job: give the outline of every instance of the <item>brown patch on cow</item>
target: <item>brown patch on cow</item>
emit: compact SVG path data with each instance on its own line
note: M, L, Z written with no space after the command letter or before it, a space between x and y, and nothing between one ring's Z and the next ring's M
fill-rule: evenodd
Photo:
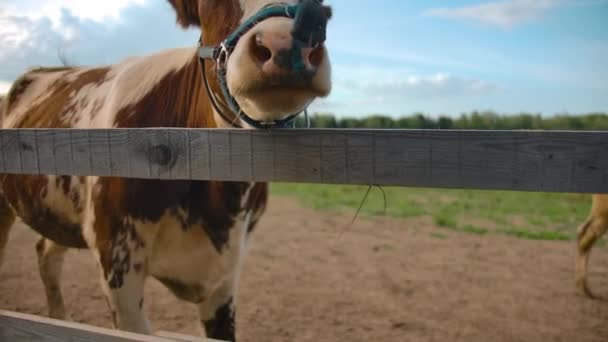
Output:
M42 198L46 198L48 194L48 186L47 185L43 186L43 187L41 191L41 196Z
M124 284L124 276L129 273L137 262L133 260L137 255L137 251L145 247L145 243L138 234L133 223L124 218L120 225L115 228L116 232L111 243L111 255L110 266L106 273L111 276L106 276L110 289L121 288Z
M242 9L238 0L212 0L210 1L201 1L200 8L202 27L202 34L203 42L207 45L216 46L227 37L238 27L243 15Z
M118 112L114 126L122 128L149 127L175 127L210 128L217 127L207 93L203 89L202 79L197 55L193 55L191 61L180 70L168 74L147 94L138 102L123 108Z
M221 252L229 238L229 231L234 225L235 219L242 210L241 205L241 199L249 185L248 183L232 182L178 181L147 180L114 178L99 178L99 184L98 195L94 200L96 204L95 209L96 220L94 226L97 238L97 244L102 252L103 265L109 269L111 262L110 250L112 242L121 226L120 219L126 217L151 222L158 222L164 214L174 212L174 208L181 208L186 215L187 225L197 225L202 226L217 250Z
M189 213L189 221L195 223L200 223L212 242L217 251L221 253L222 249L228 241L230 228L234 226L235 219L242 210L241 205L241 200L249 185L248 183L225 182L193 182L192 187L192 196L181 204L184 209ZM206 203L201 207L200 203Z
M169 210L169 214L176 218L180 224L182 231L187 231L189 227L189 224L186 215L184 215L184 213L180 211L178 207L174 207Z
M226 303L218 307L213 318L203 322L206 334L209 338L228 341L235 341L235 315L233 303L233 299L231 297Z
M45 243L46 239L42 238L38 240L35 245L35 248L38 255L42 255L42 254L44 251L45 247Z
M156 277L156 279L169 289L176 297L182 300L187 301L193 303L202 303L206 298L202 295L205 293L205 289L201 285L195 284L186 284L178 280L170 278Z
M258 212L264 208L266 204L268 196L268 188L267 183L257 183L253 185L246 203L245 204L245 210Z
M40 201L40 194L46 191L49 179L45 176L21 175L10 175L6 174L0 177L4 194L9 203L17 210L19 215L24 222L43 236L63 246L75 248L88 248L82 235L80 223L74 222L70 222L58 214L53 212Z
M71 200L75 210L78 214L82 213L83 210L81 198L79 190L75 188L70 193L70 200Z
M139 274L143 269L143 263L139 262L137 262L133 264L133 268L135 272Z
M212 43L215 45L225 38L236 29L242 17L242 10L238 0L208 0L204 1L194 0L168 0L173 7L176 13L176 22L185 29L191 26L202 27L203 35L206 43Z
M5 96L1 95L0 96L0 126L4 117L4 115L6 111L6 105Z
M268 185L265 183L256 183L251 189L244 209L249 212L250 211L254 213L254 216L259 217L263 212L265 210L268 198ZM250 224L248 228L248 232L252 232L258 222L255 218Z
M51 73L67 71L72 71L76 68L67 66L62 66L64 67L37 67L30 70L31 72L40 73Z
M70 193L71 183L71 176L57 176L55 180L55 184L57 188L61 188L62 189L64 194L67 195Z
M69 128L69 120L66 120L65 113L76 113L75 109L70 97L73 92L78 90L89 84L99 84L105 81L110 68L107 67L103 68L80 69L72 68L36 69L25 74L22 78L24 83L26 79L35 81L36 73L44 73L46 74L56 72L64 74L51 84L48 90L40 96L51 94L41 101L27 109L25 113L15 125L15 128ZM18 103L18 99L16 94L8 100L9 110L6 115L10 115L10 108ZM66 77L70 72L83 71L72 80ZM34 81L29 81L28 86Z
M177 16L176 22L182 26L185 29L191 26L200 26L200 21L198 3L200 2L197 0L169 0L169 2L173 7L176 12Z
M173 127L212 128L217 127L208 95L204 89L198 56L194 53L191 61L182 69L167 75L141 100L137 103L121 109L116 117L115 127L127 128L142 127ZM216 45L224 39L238 27L242 12L239 2L234 0L214 0L204 1L170 0L182 22L187 23L195 21L197 25L199 21L203 21L202 34L203 42L208 45ZM213 63L205 63L210 85L215 93L221 94ZM202 19L198 20L200 12Z
M5 113L8 114L14 104L18 103L19 99L28 88L34 80L32 77L27 74L21 77L14 82L8 94L7 93L5 108Z

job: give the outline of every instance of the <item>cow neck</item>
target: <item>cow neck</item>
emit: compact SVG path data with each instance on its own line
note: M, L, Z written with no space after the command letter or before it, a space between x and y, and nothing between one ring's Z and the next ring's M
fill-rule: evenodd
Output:
M198 57L194 53L182 67L166 74L138 101L120 109L116 116L115 126L123 128L150 127L176 127L199 128L214 128L218 126L211 106L207 97L199 70Z

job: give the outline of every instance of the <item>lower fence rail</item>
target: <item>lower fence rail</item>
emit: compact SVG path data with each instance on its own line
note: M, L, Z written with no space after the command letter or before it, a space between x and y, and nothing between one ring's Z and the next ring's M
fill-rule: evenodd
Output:
M192 342L196 341L205 342L224 342L222 341L214 340L162 331L156 333L156 335L143 335L111 329L97 327L79 323L70 322L21 313L0 310L0 341L20 342L43 341L67 341L80 342L107 341L128 342L141 341L164 342Z

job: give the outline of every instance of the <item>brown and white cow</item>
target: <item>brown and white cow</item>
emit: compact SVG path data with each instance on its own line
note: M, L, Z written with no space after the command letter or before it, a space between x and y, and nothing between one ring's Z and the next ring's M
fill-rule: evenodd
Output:
M17 217L43 236L36 245L41 276L45 286L50 317L67 318L60 288L60 276L64 254L68 248L89 248L100 265L101 284L118 329L150 334L150 327L142 309L144 283L148 275L158 279L178 297L198 305L203 329L209 337L234 341L235 293L249 234L264 211L268 194L266 184L207 181L167 181L96 177L7 175L0 175L0 256L4 248L9 230ZM205 63L211 90L216 95L223 114L215 110L205 89L197 47L166 50L149 56L129 58L115 65L91 68L62 67L32 69L17 79L3 103L2 128L37 128L230 127L235 123L244 128L252 128L225 105L226 99L221 93L214 62ZM293 17L272 17L258 22L240 38L228 59L226 80L230 93L251 119L266 122L275 121L301 111L315 98L327 96L330 91L330 65L325 44L299 45L304 69L295 69L286 56L295 44ZM200 27L202 45L216 46L250 17L269 6L299 5L297 0L169 0L182 27ZM309 6L318 6L329 20L331 11L319 0L308 0Z
M592 196L592 207L589 215L585 222L578 227L577 251L576 266L576 286L579 293L589 297L594 297L589 288L587 280L587 272L590 254L593 246L597 240L603 236L608 230L608 194L597 194Z

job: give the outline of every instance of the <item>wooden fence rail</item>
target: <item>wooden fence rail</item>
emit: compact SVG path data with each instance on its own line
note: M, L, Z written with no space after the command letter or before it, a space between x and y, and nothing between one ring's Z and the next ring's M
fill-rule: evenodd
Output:
M223 342L221 341L203 338L166 332L158 332L156 336L136 334L112 329L101 328L83 324L70 322L14 312L0 310L0 341L15 342L54 341L88 342L103 341L128 342L144 341L148 342L192 342L196 341L205 342Z
M328 129L252 130L140 128L136 129L0 129L0 173L22 174L94 175L154 179L179 179L241 181L270 181L336 184L368 184L421 187L487 189L555 192L608 193L608 132L427 130L352 130Z

